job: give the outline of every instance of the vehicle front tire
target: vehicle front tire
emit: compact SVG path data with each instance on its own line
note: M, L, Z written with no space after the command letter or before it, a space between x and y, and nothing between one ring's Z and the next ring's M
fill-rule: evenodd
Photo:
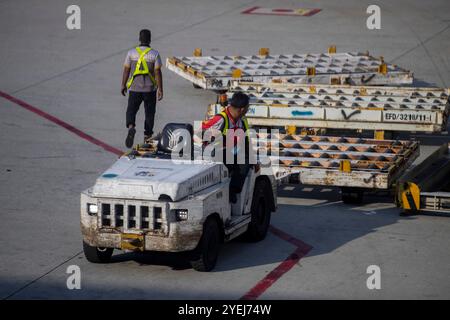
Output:
M95 247L91 246L84 242L83 243L83 248L84 254L87 260L92 263L106 263L110 261L114 248L103 248Z
M255 187L254 193L252 201L251 218L246 234L246 238L250 241L255 242L263 240L266 237L270 223L271 216L271 212L269 206L268 200L270 195L268 193L268 187L266 181L259 181Z
M195 270L203 272L207 272L211 271L215 267L220 249L221 243L221 239L220 232L218 224L216 220L211 218L205 222L201 239L197 247L193 252L194 256L192 260L190 261L191 265Z

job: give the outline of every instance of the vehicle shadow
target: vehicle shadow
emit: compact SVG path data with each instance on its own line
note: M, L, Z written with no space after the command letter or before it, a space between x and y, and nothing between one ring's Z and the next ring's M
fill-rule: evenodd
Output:
M339 188L314 186L280 186L278 197L278 210L272 216L271 225L289 236L313 247L306 256L316 256L326 254L334 251L348 243L376 232L380 229L397 223L403 220L413 220L419 218L413 215L403 216L400 209L395 207L392 194L388 192L375 192L364 195L363 203L356 205L345 204L341 201ZM273 264L278 264L285 260L296 248L293 244L283 239L276 233L269 231L267 236L264 240L254 243L238 238L224 244L221 249L216 268L211 272L223 272L254 267L261 267L268 272L274 268ZM118 263L133 261L142 266L166 266L174 270L187 270L192 268L188 260L191 256L189 252L174 253L162 252L124 253L117 251L112 258L111 263ZM400 236L388 235L385 241L406 241Z
M120 253L120 250L119 253L112 256L110 263L119 263L129 261L134 261L141 266L152 265L168 266L175 270L183 270L192 268L189 262L189 253L187 252L174 253L166 252L151 251L141 252L128 252Z
M414 78L413 82L412 87L429 87L427 88L434 87L440 87L435 83L431 83L421 79L415 78Z
M272 225L277 229L296 239L300 240L313 247L306 256L317 256L332 252L350 242L376 232L381 228L395 224L402 220L416 219L416 216L400 216L401 211L393 204L393 196L387 192L370 193L365 196L362 204L354 205L346 205L340 199L340 188L332 187L308 186L296 185L293 189L282 186L279 191L279 202L278 211L272 216ZM250 261L243 259L233 259L233 266L225 260L232 255L242 256L237 247L223 255L216 270L220 271L268 264L285 260L295 249L294 245L283 240L274 233L270 233L260 246L256 243L255 253ZM280 260L280 250L284 254Z
M380 228L394 224L401 220L418 218L414 216L400 216L400 209L394 207L392 195L386 192L382 192L367 194L361 205L347 205L341 202L339 188L331 187L292 185L284 185L279 188L279 204L277 212L272 215L272 226L282 231L293 238L301 240L313 247L307 256L314 256L328 253L333 251L349 242L375 232ZM282 239L274 233L270 232L263 241L252 243L240 238L235 239L222 246L217 265L213 272L222 272L258 266L271 271L271 265L280 263L286 259L296 248L293 244ZM185 270L191 268L189 261L190 253L144 252L146 253L120 253L113 256L111 263L119 263L132 260L142 266L156 265L167 266L175 270Z

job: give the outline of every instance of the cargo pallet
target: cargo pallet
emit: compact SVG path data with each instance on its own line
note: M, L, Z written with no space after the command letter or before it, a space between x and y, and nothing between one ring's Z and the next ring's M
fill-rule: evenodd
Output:
M328 53L286 54L271 54L268 48L260 48L258 55L239 56L202 56L202 50L198 48L194 51L194 56L169 57L166 61L167 68L189 81L197 87L218 91L227 90L231 81L239 79L243 81L267 83L272 81L306 84L338 84L361 85L409 85L413 83L413 74L409 71L392 64L386 63L382 57L376 58L366 53L354 52L336 53L336 47L329 47Z
M210 105L208 109L209 116L221 111L223 107L234 92L242 91L250 96L250 106L247 115L250 124L254 126L279 127L304 127L330 129L357 129L384 131L440 132L446 130L450 107L449 97L450 89L430 88L382 87L318 85L285 84L269 83L264 84L233 81L225 98L218 98L225 104L219 103Z
M348 203L360 203L366 190L395 190L397 204L407 212L426 210L450 213L450 185L441 182L450 180L449 145L445 146L412 170L407 171L419 154L419 143L415 141L386 140L399 131L434 133L446 131L450 108L449 103L450 89L406 87L413 83L413 73L384 61L383 57L375 58L366 53L336 53L335 46L328 48L328 53L274 55L266 48L261 48L258 55L246 56L202 56L202 49L195 49L193 57L169 57L166 62L167 68L193 83L194 87L213 90L220 93L216 102L208 107L207 118L222 111L231 95L238 90L250 95L250 105L247 117L251 126L284 128L285 133L272 135L259 134L258 147L263 154L267 152L280 183L287 181L312 185L341 187L343 202ZM325 133L328 129L347 130L374 130L374 139L316 135ZM420 174L431 177L432 182L419 178ZM300 127L302 134L297 135Z
M341 187L343 201L347 203L361 202L364 191L371 190L388 190L394 187L397 181L407 168L419 156L419 143L412 141L366 139L351 137L309 136L282 134L258 133L258 151L263 162L265 157L269 158L276 177L282 182L300 183L308 185L331 186Z

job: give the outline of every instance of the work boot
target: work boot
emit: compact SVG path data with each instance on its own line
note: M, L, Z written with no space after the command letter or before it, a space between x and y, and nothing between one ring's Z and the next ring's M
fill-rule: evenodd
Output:
M125 144L127 148L132 148L134 140L134 137L136 132L135 128L131 127L133 128L129 128L127 137L125 141Z
M150 143L152 139L152 135L144 135L144 144L148 144Z

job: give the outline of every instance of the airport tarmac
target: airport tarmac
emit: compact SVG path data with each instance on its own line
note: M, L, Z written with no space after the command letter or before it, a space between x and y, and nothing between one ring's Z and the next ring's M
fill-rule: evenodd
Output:
M223 246L216 269L209 273L196 272L184 263L182 254L143 254L115 252L111 264L91 264L83 257L80 227L80 192L94 184L96 177L114 162L120 149L124 151L126 98L120 95L121 71L127 50L136 45L139 29L146 27L152 29L152 47L160 51L162 58L191 55L194 48L201 47L204 55L246 55L256 53L260 47L269 47L272 53L325 52L332 43L341 51L366 51L414 72L416 85L450 87L450 26L448 1L376 1L381 10L381 30L369 30L366 26L368 1L307 1L299 3L282 0L230 1L191 0L113 1L77 1L81 11L81 30L68 30L66 8L74 2L49 0L36 2L2 0L0 4L0 151L0 240L0 298L5 299L352 299L450 299L450 218L430 215L400 216L390 196L381 194L367 196L362 205L352 206L341 203L338 189L285 184L279 188L278 209L272 217L271 230L266 239L258 243L248 243L237 240ZM167 122L191 122L204 119L207 105L217 99L213 92L195 89L191 84L163 67L164 98L157 106L155 130L161 130ZM322 10L311 16L251 15L240 13L255 6L275 8L317 8ZM421 148L423 157L435 146L450 139L446 134L415 134L427 145ZM67 268L72 265L80 266L81 274L81 290L67 289ZM373 264L381 270L381 289L368 289L366 282L370 275L366 271ZM143 140L143 110L139 112L136 142Z

